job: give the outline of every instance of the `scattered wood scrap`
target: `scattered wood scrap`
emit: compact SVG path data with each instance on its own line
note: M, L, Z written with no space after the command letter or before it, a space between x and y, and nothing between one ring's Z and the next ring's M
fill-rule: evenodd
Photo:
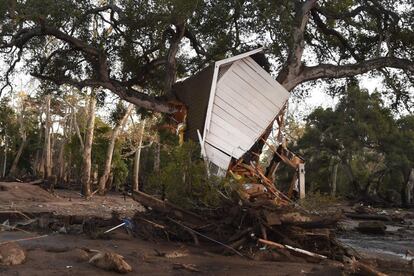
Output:
M191 272L201 272L197 267L196 265L192 264L176 263L174 263L173 266L174 269L183 269L187 270Z

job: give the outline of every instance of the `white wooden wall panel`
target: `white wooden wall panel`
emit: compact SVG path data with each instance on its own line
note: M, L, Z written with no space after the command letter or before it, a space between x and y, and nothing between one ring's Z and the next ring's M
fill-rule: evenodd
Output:
M240 61L246 64L255 68L256 68L256 72L259 73L262 78L266 80L267 83L271 85L273 89L271 90L267 90L266 93L268 96L272 98L272 102L274 103L281 109L289 97L289 92L269 74L261 67L260 67L252 58L248 57Z
M215 123L219 125L224 128L228 129L236 127L232 123L232 122L236 122L240 124L240 122L233 118L233 121L229 120L226 120L222 118L217 114L212 119L212 124ZM237 128L237 132L233 133L234 135L238 136L240 133L245 134L248 136L250 136L254 135L255 132L248 128L241 125L242 128Z
M259 92L260 90L267 89L265 85L260 84L252 87L249 82L258 82L253 79L247 79L243 76L240 76L236 73L233 78L228 78L223 86L231 86L233 90L240 91L246 91L242 94L246 97L250 97L252 99L256 99L262 106L264 108L272 113L274 113L275 108L279 108L272 101L268 99Z
M208 156L209 160L219 167L224 170L227 170L232 157L211 146L210 144L206 143L205 142L205 147L206 155Z
M239 147L245 150L247 150L250 148L246 148L250 145L250 141L249 136L244 133L240 130L231 125L224 125L217 121L213 121L211 124L211 133L215 133L220 134L220 138L222 136L227 138L227 141L230 141L234 143L236 139L239 146Z
M223 119L233 125L242 130L247 129L247 132L254 134L258 131L257 127L252 126L246 122L244 121L239 120L237 117L233 116L232 115L230 110L223 109L223 108L217 105L213 105L213 112L214 116L212 116L211 122L215 122L215 117L217 116Z
M220 83L218 90L222 90L218 93L218 97L224 100L225 102L234 104L236 106L244 106L250 114L255 114L262 121L267 120L269 116L273 116L273 112L264 108L258 104L254 97L251 97L251 99L246 99L246 93L239 93L235 90L234 90L229 87L224 83Z
M215 98L211 99L211 114L207 115L206 123L209 126L203 137L206 151L207 158L222 169L227 169L232 156L237 159L250 149L264 131L273 121L289 97L289 93L249 56L244 58L234 61L230 68L225 72L217 83L214 83L214 90L211 95ZM213 82L218 81L213 78Z
M222 99L220 94L218 93L217 93L214 105L220 107L233 117L237 119L247 125L256 132L260 130L263 126L263 122L255 118L254 114L250 113L245 106L237 105L237 103L235 102L227 102ZM217 92L222 92L219 88Z
M235 143L235 139L231 140L230 139L232 138L225 136L221 135L221 133L215 133L211 132L209 135L207 142L228 154L236 158L242 156L245 151L245 150L241 149L237 143Z

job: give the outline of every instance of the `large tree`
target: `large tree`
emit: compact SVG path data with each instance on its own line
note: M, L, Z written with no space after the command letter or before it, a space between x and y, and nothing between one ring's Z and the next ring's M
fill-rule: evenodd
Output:
M18 62L23 62L25 69L33 76L51 85L69 84L78 87L101 87L142 108L167 113L175 111L168 103L171 85L175 82L177 75L197 71L210 61L243 51L261 44L267 46L273 61L273 69L279 82L289 91L303 83L320 79L344 78L370 72L382 75L396 103L411 104L408 87L413 81L414 63L412 59L414 35L412 24L414 16L414 6L410 0L354 0L346 1L300 0L251 1L245 0L213 0L209 1L163 0L146 1L140 0L86 1L64 0L9 0L0 2L0 49L7 65L3 77L5 88L10 82L10 77Z
M410 173L414 165L414 115L405 115L398 119L394 118L389 108L385 107L379 93L369 94L366 90L362 90L354 83L349 83L345 94L340 99L336 107L324 109L320 107L314 110L307 118L303 136L299 138L295 147L300 153L307 157L307 179L311 189L327 191L328 184L332 183L330 188L336 189L336 177L342 185L342 192L346 190L358 196L368 196L375 195L381 191L383 195L392 190L401 192L402 198L411 198L407 195L410 185Z

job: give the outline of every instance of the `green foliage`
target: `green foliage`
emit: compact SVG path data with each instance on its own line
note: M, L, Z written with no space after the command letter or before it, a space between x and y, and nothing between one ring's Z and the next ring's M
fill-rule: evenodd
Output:
M0 2L0 13L2 45L14 37L19 40L16 46L24 50L25 71L43 74L47 80L55 79L55 83L44 81L53 88L57 88L56 82L72 83L82 80L99 80L99 70L95 59L88 50L58 36L50 43L50 33L35 34L27 39L21 36L43 26L72 35L74 39L102 52L106 56L111 78L119 85L130 88L136 84L143 92L153 95L162 93L162 78L165 74L165 63L161 62L166 58L177 25L185 22L186 32L177 55L178 76L188 75L205 67L209 62L242 52L260 45L266 46L272 59L272 69L275 73L280 71L293 48L293 26L298 23L294 15L299 12L304 1L278 0L257 0L253 1L225 0L195 1L181 0L156 0L152 1L138 0L85 1L71 0L14 0ZM318 1L317 8L312 10L304 35L307 57L304 63L321 64L349 64L381 57L397 57L411 61L413 49L414 33L411 27L414 14L412 1L400 0L363 1L359 0ZM389 96L399 103L412 104L409 89L413 82L412 74L407 76L400 71L382 70L372 74L382 74L388 91L393 91ZM10 66L17 58L17 52L6 48L3 58Z
M9 146L14 145L18 136L19 124L18 126L17 116L13 108L9 105L10 99L3 97L0 102L0 135L3 143L6 142Z
M92 148L92 169L96 166L98 167L98 176L102 175L104 168L104 163L112 129L110 125L103 121L100 117L96 117L95 119L94 138ZM125 160L122 158L121 153L122 141L118 141L115 146L112 162L113 184L116 189L119 190L123 189L129 172L128 167ZM82 160L82 151L78 136L74 133L65 147L65 156L73 162L72 170L75 170L74 175L81 176ZM81 135L83 138L85 129L81 127ZM86 118L79 117L79 121L86 121ZM85 114L79 113L78 115L82 116Z
M28 173L34 175L34 171L32 167L32 162L39 147L38 122L39 110L37 106L37 102L23 93L21 93L18 102L19 107L17 108L13 106L9 98L3 97L0 101L0 137L1 151L3 154L5 143L7 146L7 156L8 160L7 164L6 175L19 148L23 142L23 136L26 138L24 151L23 151L18 163L18 168L22 174Z
M378 93L370 94L366 91L362 90L354 83L350 83L335 109L327 109L319 108L312 112L307 119L305 133L299 140L296 146L298 150L307 160L307 181L310 185L309 190L313 191L318 190L324 192L329 192L335 165L339 167L337 178L339 192L346 194L350 192L356 195L381 192L385 194L389 188L400 191L405 184L409 169L413 167L414 158L412 154L414 147L412 140L414 131L413 115L408 115L397 120L392 115L389 108L385 107Z
M110 119L113 124L115 125L119 124L119 123L125 114L127 110L125 106L123 105L122 101L119 101L116 106L116 107L111 113Z
M163 151L161 158L162 161L160 171L152 174L149 179L148 184L145 188L146 191L158 193L163 197L176 204L185 208L215 207L219 202L219 195L218 190L220 187L213 184L213 180L207 178L205 165L203 161L200 157L200 150L198 145L193 142L188 142L181 146L175 146L169 151Z
M338 202L338 198L334 196L329 195L320 193L320 191L316 191L314 192L308 192L306 193L306 197L303 199L299 200L298 204L307 210L320 212L321 211L326 211L326 208L329 207L333 206L334 204Z
M114 150L112 162L113 184L116 190L126 190L126 187L125 187L129 172L127 161L123 159L120 153L120 142L117 142Z

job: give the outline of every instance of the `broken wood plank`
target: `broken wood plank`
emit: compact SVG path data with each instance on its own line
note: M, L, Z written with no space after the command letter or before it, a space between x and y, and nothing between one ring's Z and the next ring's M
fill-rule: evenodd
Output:
M300 255L311 257L319 259L327 259L327 256L322 255L315 253L302 249L293 247L288 245L284 245L271 241L259 238L258 241L259 242L272 248L279 249L287 249L294 252L299 254Z
M271 241L263 239L260 239L259 237L258 242L259 242L272 248L281 249L285 249L285 246L281 244Z
M137 216L135 218L143 221L144 222L149 224L157 228L162 229L164 230L166 227L157 223L151 221L141 217Z
M174 270L175 269L185 269L191 272L202 272L198 269L197 269L196 265L192 264L175 263L173 265Z
M320 259L327 259L327 256L322 255L308 251L303 249L292 247L288 245L285 245L286 248L290 250L300 254L303 255L312 257Z

